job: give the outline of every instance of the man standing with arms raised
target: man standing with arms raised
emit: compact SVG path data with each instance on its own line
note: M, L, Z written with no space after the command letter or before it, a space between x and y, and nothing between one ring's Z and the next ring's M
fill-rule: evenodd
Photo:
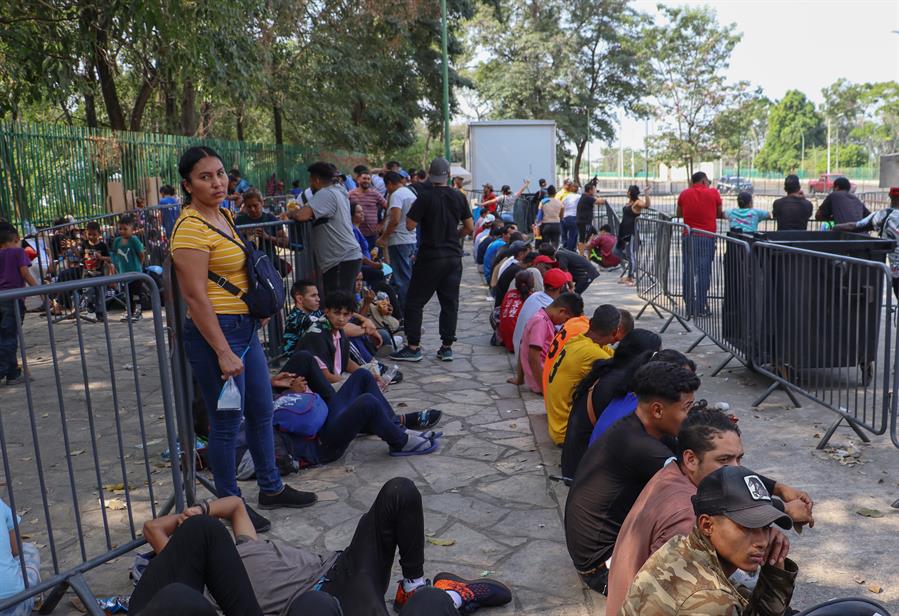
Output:
M442 343L436 357L443 361L453 361L452 345L455 340L462 266L462 251L460 239L472 233L474 227L470 209L463 195L448 186L450 164L445 158L435 158L429 168L429 178L432 188L420 194L407 213L406 228L411 232L420 226L420 244L407 294L405 314L405 330L407 346L391 355L393 360L418 362L422 359L420 344L423 309L436 292L440 304L439 331Z

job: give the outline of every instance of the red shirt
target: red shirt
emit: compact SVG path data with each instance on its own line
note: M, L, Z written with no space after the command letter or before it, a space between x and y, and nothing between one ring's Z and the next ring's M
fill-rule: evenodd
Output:
M496 201L495 201L484 206L488 213L495 214L497 207ZM483 193L482 202L490 201L496 198L496 194L492 192L489 192L484 194Z
M717 231L716 221L718 208L722 205L722 200L719 192L715 189L706 187L702 184L695 184L680 193L677 203L682 210L684 222L689 227L714 233Z
M511 288L505 295L500 309L499 332L500 338L503 344L511 354L514 352L513 339L513 334L517 323L518 317L524 302L517 289Z

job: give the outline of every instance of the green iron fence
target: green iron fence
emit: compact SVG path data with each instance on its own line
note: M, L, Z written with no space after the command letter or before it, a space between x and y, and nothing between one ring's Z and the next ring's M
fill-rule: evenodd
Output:
M137 197L145 199L148 205L155 205L155 191L152 187L158 184L178 184L177 162L182 152L192 145L208 145L220 154L227 170L238 167L243 177L264 192L272 174L289 189L292 181L299 180L305 187L307 179L306 166L315 160L329 160L345 171L366 160L364 155L337 151L330 152L293 145L276 145L148 133L125 132L55 125L0 123L0 217L20 225L28 222L41 227L62 216L71 215L78 219L99 215L110 211L112 193L132 208Z

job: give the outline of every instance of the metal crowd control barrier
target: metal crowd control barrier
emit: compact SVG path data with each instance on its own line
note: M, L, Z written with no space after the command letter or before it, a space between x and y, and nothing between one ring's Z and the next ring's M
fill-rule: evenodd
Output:
M893 356L895 341L891 315L893 307L890 269L883 263L841 255L824 253L768 242L757 242L752 246L751 325L751 362L754 370L777 381L754 405L760 404L779 384L826 407L841 416L824 435L818 447L823 447L844 419L865 443L869 439L862 429L875 434L885 434L891 414L895 416L896 402L892 394L895 364Z
M18 559L26 586L24 591L0 601L0 611L27 599L48 592L40 613L51 613L69 587L75 591L90 615L103 615L84 575L93 569L127 553L145 542L139 533L141 522L185 505L180 474L158 456L163 450L176 451L173 393L159 292L153 279L145 274L133 273L0 292L0 310L12 310L17 323L18 352L24 383L5 388L0 408L0 450L6 501L14 512L14 541L21 556L25 539L29 537L42 556L41 582L28 584L24 556ZM101 321L90 325L76 313L71 324L54 325L44 298L44 315L22 321L21 299L54 293L101 296L104 287L139 282L147 287L152 302L144 311L152 326L138 328L133 321L120 322L110 313Z
M639 319L650 306L660 318L665 319L660 310L667 311L670 315L660 331L665 332L673 320L677 320L686 331L691 331L686 322L689 317L684 295L684 266L686 265L683 252L684 238L688 236L689 228L685 225L649 217L639 216L636 222L636 232L639 242L636 253L637 257L636 270L637 274L636 285L638 296L646 302L635 318Z

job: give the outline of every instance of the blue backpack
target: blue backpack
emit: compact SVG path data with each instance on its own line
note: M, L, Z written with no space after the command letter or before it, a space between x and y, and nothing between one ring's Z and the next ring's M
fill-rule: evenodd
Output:
M277 430L304 437L312 437L316 436L328 417L328 407L324 400L316 393L307 392L305 393L287 393L277 398L274 402L273 424Z
M199 217L198 218L210 229L239 246L245 252L248 283L248 289L245 293L225 278L209 269L207 276L209 280L243 301L247 304L250 316L260 320L272 317L283 309L286 296L283 278L267 254L245 240L234 226L230 213L226 210L221 211L231 227L234 237L228 235Z

